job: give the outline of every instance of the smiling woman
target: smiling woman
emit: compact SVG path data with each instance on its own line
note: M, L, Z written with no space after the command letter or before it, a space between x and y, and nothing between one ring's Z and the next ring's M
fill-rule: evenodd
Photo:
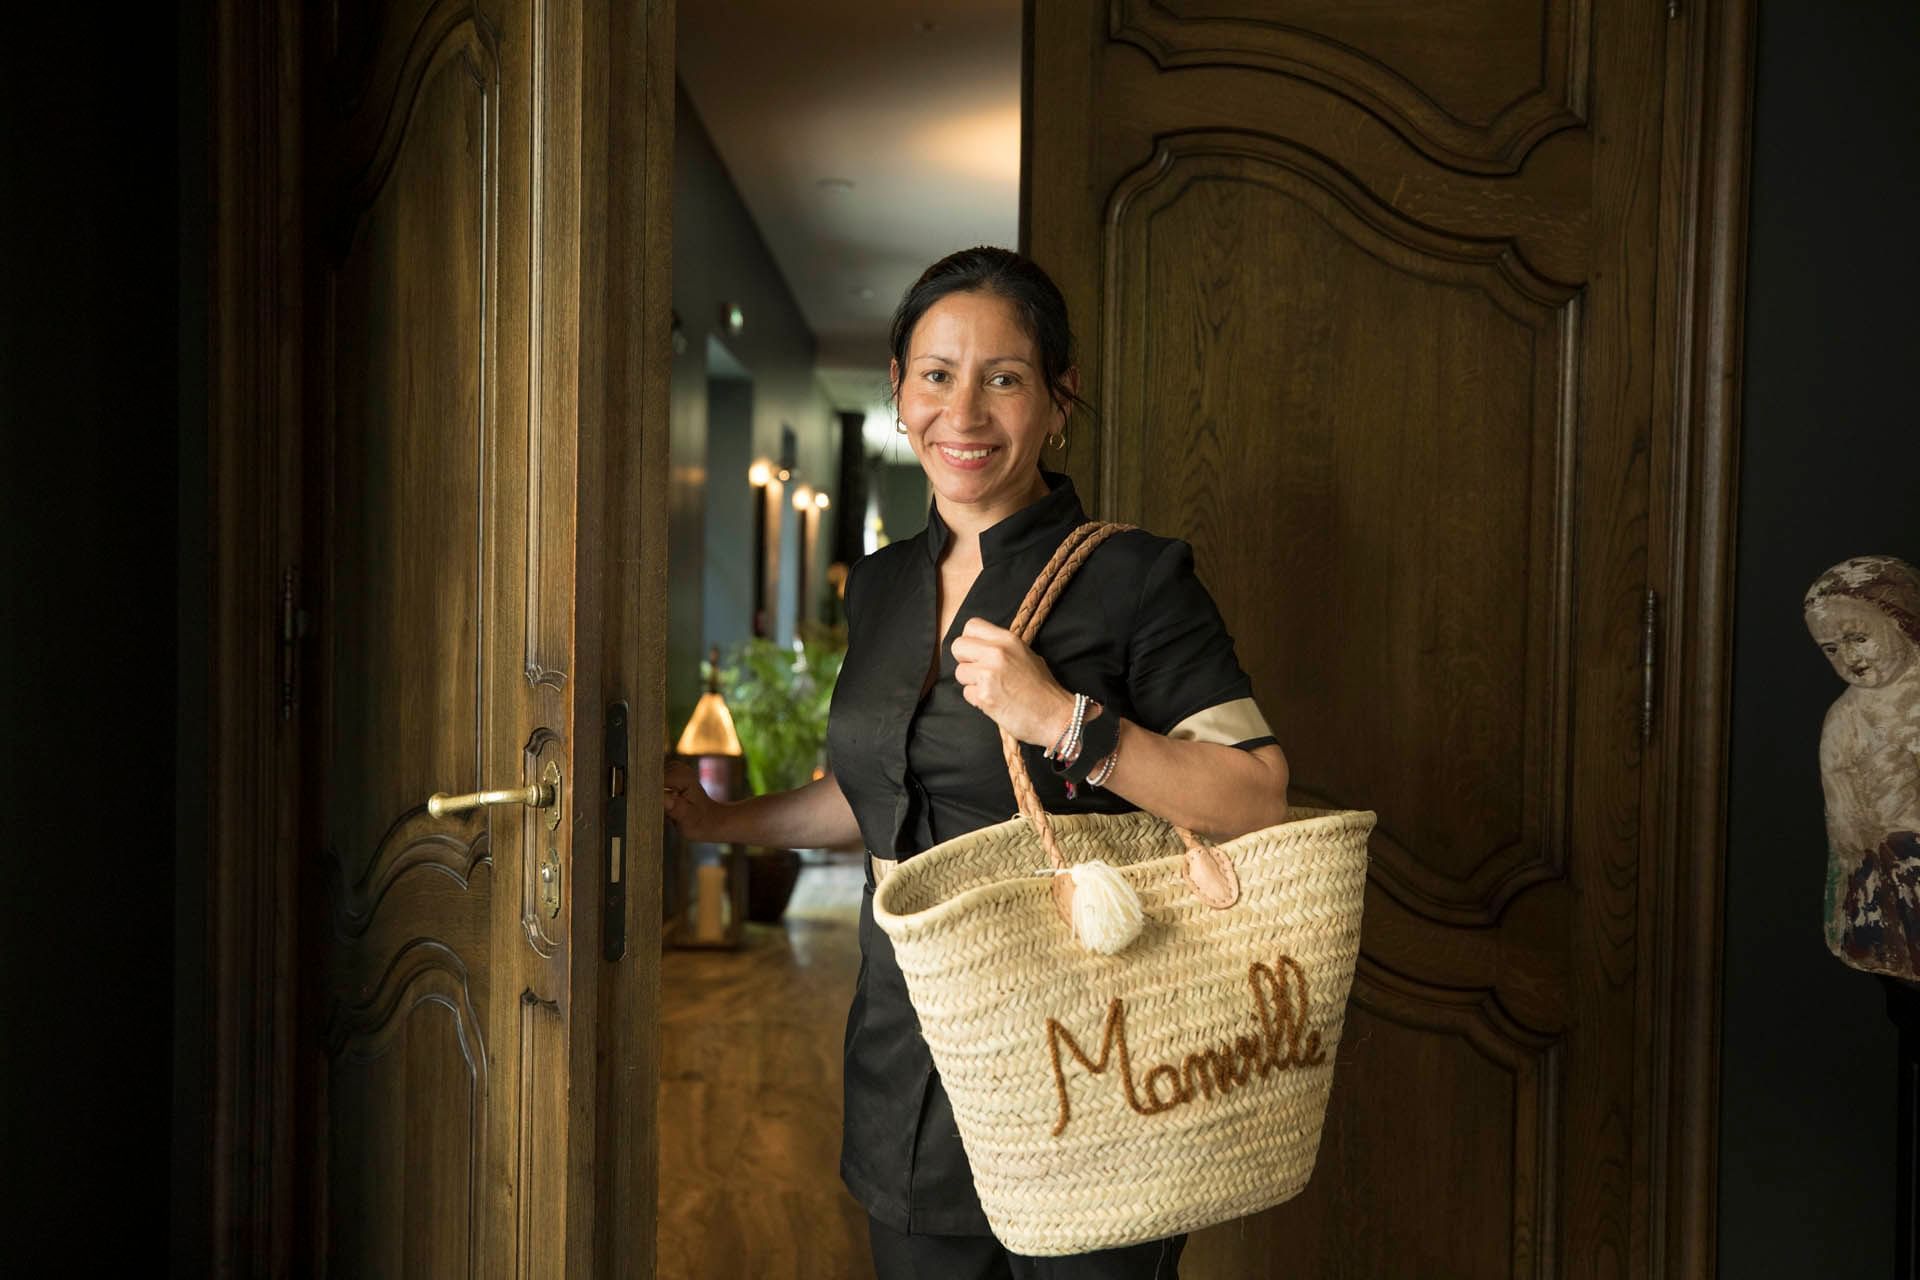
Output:
M889 374L900 423L950 521L972 534L1046 493L1037 465L1043 441L1062 448L1070 409L1080 403L1065 304L1051 280L1028 260L1002 250L976 248L951 255L927 270L904 297L892 324Z
M896 360L891 373L902 426L935 491L961 519L963 512L979 521L982 528L1044 493L1037 463L1050 424L1066 420L1026 351L1032 347L1015 324L1011 307L1000 298L978 293L962 293L939 301L923 316L904 371Z
M861 911L862 966L846 1034L843 1178L866 1211L879 1275L1157 1277L1174 1275L1184 1236L1044 1261L1007 1252L990 1234L948 1098L921 1034L891 942L874 925L871 890L899 860L1005 819L1015 806L1000 733L1023 743L1028 777L1049 813L1122 813L1138 810L1227 839L1283 820L1288 769L1186 544L1133 529L1113 535L1082 568L1030 645L1007 629L1036 575L1086 517L1070 480L1039 465L1049 446L1060 447L1080 398L1066 305L1056 286L1033 261L1005 249L973 248L935 262L905 294L891 326L890 374L898 422L935 496L925 530L855 562L845 591L849 646L828 724L831 772L808 788L723 806L670 774L667 812L691 839L773 844L864 841L872 869Z

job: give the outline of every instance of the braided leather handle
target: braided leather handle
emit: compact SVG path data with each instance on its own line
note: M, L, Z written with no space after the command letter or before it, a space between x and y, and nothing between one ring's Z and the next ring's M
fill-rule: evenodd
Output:
M1072 576L1103 541L1136 526L1092 520L1073 529L1036 578L1017 611L1010 629L1022 642L1031 645L1054 604ZM1184 872L1197 898L1210 906L1222 909L1238 899L1238 879L1230 858L1185 827L1169 823L1188 850ZM1035 829L1054 869L1064 872L1068 867L1049 818L1035 793L1016 740L1002 728L999 737L1019 811ZM1072 879L1066 875L1055 875L1052 893L1061 916L1071 924Z

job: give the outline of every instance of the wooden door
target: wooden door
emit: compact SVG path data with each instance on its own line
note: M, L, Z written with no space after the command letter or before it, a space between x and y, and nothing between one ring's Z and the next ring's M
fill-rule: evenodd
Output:
M628 788L656 797L661 735L660 643L640 628L662 605L665 284L671 11L566 0L316 6L305 29L309 432L304 485L313 559L299 593L312 619L304 763L307 823L315 842L302 919L305 1116L297 1159L313 1269L346 1277L651 1273L653 1054L649 1025L657 951L657 848L616 842ZM434 816L429 795L536 787L545 795Z
M1651 1264L1649 1172L1663 1159L1657 1042L1635 1010L1661 976L1649 968L1651 825L1642 815L1647 602L1674 464L1662 433L1676 324L1662 275L1662 217L1676 217L1677 187L1663 184L1671 21L1665 3L1500 2L1355 6L1347 0L1052 0L1030 7L1030 116L1024 204L1029 248L1069 292L1099 421L1073 439L1069 460L1106 515L1190 539L1293 766L1296 802L1378 810L1360 961L1316 1174L1295 1202L1195 1238L1193 1276L1452 1277L1643 1274Z

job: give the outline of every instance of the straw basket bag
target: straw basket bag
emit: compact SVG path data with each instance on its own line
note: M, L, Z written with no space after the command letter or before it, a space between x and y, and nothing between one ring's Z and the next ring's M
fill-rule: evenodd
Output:
M1293 810L1288 822L1213 845L1146 813L1049 817L1039 805L1013 739L1001 737L1021 816L937 845L901 863L876 889L873 916L892 940L925 1039L950 1098L983 1209L998 1240L1018 1254L1053 1256L1141 1242L1240 1217L1288 1199L1303 1189L1314 1164L1357 950L1372 813ZM1029 644L1066 580L1100 541L1126 526L1086 524L1073 532L1033 586L1011 629Z

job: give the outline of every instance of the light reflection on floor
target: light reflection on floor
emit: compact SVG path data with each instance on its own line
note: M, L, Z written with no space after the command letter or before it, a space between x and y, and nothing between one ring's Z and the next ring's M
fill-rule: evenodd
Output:
M857 855L805 866L780 926L749 925L739 951L667 950L662 959L661 1163L658 1274L662 1280L856 1277L872 1275L864 1215L837 1178L842 1108L840 1059L847 1009L858 968L857 920L863 874Z

